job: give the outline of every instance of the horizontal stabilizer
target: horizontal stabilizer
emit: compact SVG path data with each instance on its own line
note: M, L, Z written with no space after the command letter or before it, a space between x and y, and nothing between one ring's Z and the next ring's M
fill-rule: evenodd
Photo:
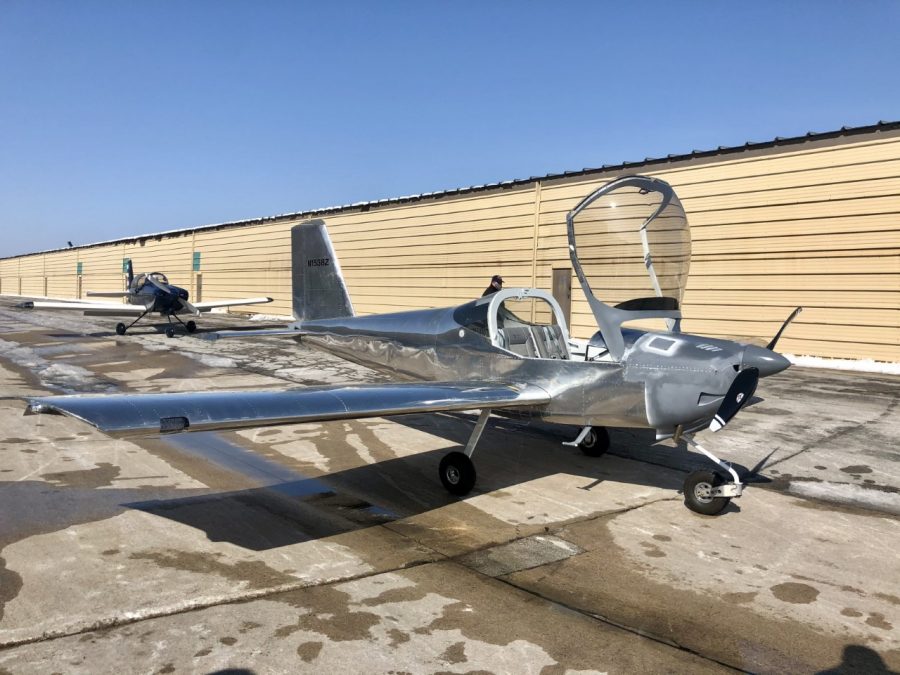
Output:
M272 302L272 297L256 297L254 298L248 298L231 300L227 300L203 302L197 302L191 305L200 312L207 312L213 309L256 304L263 304Z
M538 406L549 402L550 395L538 386L489 383L439 383L425 382L366 385L309 387L283 391L245 391L157 394L97 395L56 396L29 399L25 414L60 414L80 419L113 436L124 437L170 432L218 430L340 419L351 419L417 413L475 409Z

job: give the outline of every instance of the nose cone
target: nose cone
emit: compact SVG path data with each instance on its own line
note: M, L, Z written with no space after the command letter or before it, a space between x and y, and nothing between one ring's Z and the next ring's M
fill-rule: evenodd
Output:
M745 349L742 359L742 368L754 367L758 369L760 377L766 377L781 372L786 369L791 365L790 361L781 355L768 349L752 345L748 345Z

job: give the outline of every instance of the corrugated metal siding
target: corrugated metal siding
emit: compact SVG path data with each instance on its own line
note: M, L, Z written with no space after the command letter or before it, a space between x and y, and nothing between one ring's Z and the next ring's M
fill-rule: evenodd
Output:
M684 300L684 330L717 336L768 340L796 304L806 308L779 346L796 354L900 361L900 132L892 131L646 166L639 170L671 182L682 201L690 221L693 246L690 278ZM493 273L502 273L508 286L552 287L552 268L569 267L564 216L585 194L625 171L609 171L449 196L349 210L324 216L359 314L458 304L480 294ZM132 257L137 271L164 270L172 282L196 291L191 255L200 251L204 300L270 294L276 301L269 306L243 308L245 312L290 313L290 228L300 217L144 239L144 244L121 243L0 260L0 292L14 294L20 276L23 294L43 295L45 276L49 295L75 296L75 260L83 262L85 290L120 290L122 257ZM585 338L594 331L594 321L573 278L572 333Z

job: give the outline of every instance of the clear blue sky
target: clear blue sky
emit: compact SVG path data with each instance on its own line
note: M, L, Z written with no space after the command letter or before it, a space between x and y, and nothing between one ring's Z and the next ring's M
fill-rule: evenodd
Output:
M900 119L900 5L899 1L513 2L469 1L349 2L0 0L0 256L146 233L496 181L783 136Z

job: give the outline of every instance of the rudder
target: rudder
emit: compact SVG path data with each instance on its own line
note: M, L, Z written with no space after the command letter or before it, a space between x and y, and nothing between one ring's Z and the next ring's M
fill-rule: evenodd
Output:
M292 278L293 312L295 319L300 322L319 319L353 316L354 310L324 221L320 219L298 224L292 228Z

